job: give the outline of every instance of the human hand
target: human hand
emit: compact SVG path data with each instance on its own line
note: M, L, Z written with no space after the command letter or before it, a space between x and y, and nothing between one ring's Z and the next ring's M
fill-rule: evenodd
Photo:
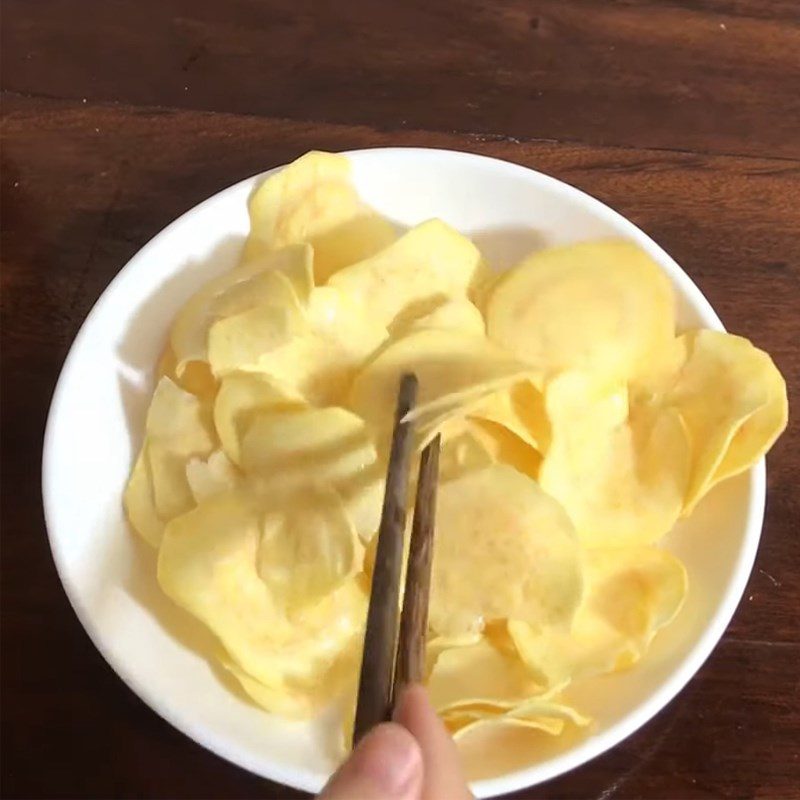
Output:
M392 722L381 724L367 734L328 782L317 800L472 800L461 766L455 743L434 710L423 686L410 686L403 690Z

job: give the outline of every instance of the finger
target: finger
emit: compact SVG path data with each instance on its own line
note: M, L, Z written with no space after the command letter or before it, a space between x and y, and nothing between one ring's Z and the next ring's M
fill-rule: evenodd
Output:
M408 731L398 724L386 723L376 727L361 740L348 758L331 778L319 796L319 800L412 800L419 800L423 777L423 761L419 745Z
M463 773L460 757L454 741L431 705L426 691L422 686L412 685L403 690L393 719L404 726L412 734L419 744L423 759L424 781L421 796L422 800L473 800Z

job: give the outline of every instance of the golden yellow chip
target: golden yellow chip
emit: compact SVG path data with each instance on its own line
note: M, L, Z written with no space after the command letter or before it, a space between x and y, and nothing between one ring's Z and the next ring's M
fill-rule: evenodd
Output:
M477 419L469 421L469 429L488 454L493 462L505 463L520 472L532 478L537 479L541 468L542 458L541 454L528 443L507 428L497 423L486 420Z
M375 352L388 336L387 329L377 324L344 294L334 287L317 287L311 294L306 319L308 329L306 333L294 337L259 361L259 370L270 376L288 389L300 395L313 405L322 406L337 405L342 403L358 368Z
M441 329L459 331L472 336L484 336L486 331L483 317L479 309L469 300L462 296L446 300L429 312L418 317L414 317L408 326L410 330L431 329ZM396 327L392 330L395 335L399 332Z
M287 685L306 690L322 685L340 660L358 645L362 633L367 599L355 580L347 580L334 591L289 619L282 610L283 599L257 574L258 555L264 531L263 521L264 507L252 495L240 490L215 495L187 513L171 521L166 527L158 559L158 579L164 591L177 603L204 622L218 637L233 661L251 678L267 687Z
M541 684L536 681L520 660L503 652L484 637L462 639L463 645L456 638L445 642L451 646L439 646L427 684L432 703L439 713L446 714L465 706L476 705L490 706L502 711L520 704L541 691Z
M687 575L682 563L668 552L650 547L590 549L586 554L586 593L569 630L546 626L536 627L514 619L508 623L508 630L519 652L534 678L548 687L559 687L570 681L614 671L629 666L639 660L658 631L672 620L681 608L687 591Z
M259 576L271 590L279 605L291 614L304 607L315 604L334 591L362 567L363 551L352 523L338 493L329 486L313 486L294 494L277 493L268 499L275 504L264 515L262 536L257 555L257 568Z
M607 385L591 373L570 372L553 379L546 388L546 407L552 430L551 442L539 471L539 479L544 490L560 501L570 516L582 540L590 545L643 544L655 542L673 526L681 510L689 470L689 446L681 418L674 409L654 409L648 406L629 408L627 387L617 384Z
M309 330L308 323L298 306L267 303L216 321L208 331L208 360L215 377L220 378L234 371L259 371L271 354L300 336L308 334Z
M391 426L397 391L401 376L412 370L419 379L419 396L414 414L422 426L426 419L432 429L442 422L441 414L446 417L472 400L479 399L506 385L517 382L529 374L529 368L507 354L484 337L471 336L452 330L427 329L416 331L389 343L366 365L353 382L348 405L377 429L382 430Z
M208 410L199 398L183 390L165 376L157 384L147 415L145 441L124 495L125 506L131 525L150 543L158 547L164 523L173 517L186 511L194 505L194 500L186 475L186 462L193 457L205 457L213 450L214 443Z
M241 465L241 440L250 423L257 412L271 411L275 412L304 409L307 405L301 396L281 386L264 374L243 372L230 374L221 381L220 388L215 400L213 413L216 430L224 452L233 463Z
M243 267L228 271L205 285L188 301L177 315L171 331L170 342L176 361L176 374L181 377L188 362L208 360L208 333L217 320L244 312L263 305L286 306L299 311L299 299L292 282L299 273L307 272L311 269L312 251L306 244L271 253Z
M374 443L362 419L344 409L332 407L323 409L306 409L259 413L254 416L243 437L241 444L241 465L259 491L270 493L296 493L313 486L332 486L341 496L350 519L361 537L368 540L377 529L382 504L384 469L378 462Z
M431 220L415 227L391 245L368 259L344 268L330 278L329 284L349 295L375 318L377 323L388 327L401 318L405 324L416 316L427 313L449 298L466 298L480 263L480 253L470 240L439 220Z
M678 339L685 354L684 361L672 382L656 402L677 409L687 427L692 447L692 468L685 500L685 513L690 513L702 497L719 481L748 469L766 452L787 425L788 409L785 382L769 355L753 346L747 339L715 331L702 330L686 333Z
M196 457L190 458L186 465L186 478L195 503L199 503L216 494L233 489L237 486L240 476L237 470L222 450L216 450L206 459Z
M390 244L397 237L394 227L361 202L351 182L349 160L343 155L319 152L310 152L265 180L252 195L249 205L251 229L244 256L245 264L271 251L293 244L308 242L315 248L314 269L317 284L323 283L339 268L368 257Z
M543 492L534 481L507 465L500 464L467 474L440 487L437 500L437 528L434 546L430 607L430 625L439 634L454 635L482 629L485 623L498 619L517 618L536 624L568 624L580 600L582 589L582 575L580 549L571 522L557 502Z
M655 262L642 250L631 242L620 240L605 240L549 249L535 253L500 278L492 290L487 306L487 327L489 336L548 375L571 369L591 370L609 379L625 380L644 370L655 353L667 346L674 334L674 298L669 280Z

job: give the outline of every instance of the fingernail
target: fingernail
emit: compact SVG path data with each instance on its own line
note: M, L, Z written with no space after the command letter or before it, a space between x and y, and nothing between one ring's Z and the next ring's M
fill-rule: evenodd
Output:
M409 789L420 780L422 765L422 759L418 744L411 734L400 725L390 723L378 726L364 738L357 749L361 768L375 785L380 788L387 798L402 798L406 796Z

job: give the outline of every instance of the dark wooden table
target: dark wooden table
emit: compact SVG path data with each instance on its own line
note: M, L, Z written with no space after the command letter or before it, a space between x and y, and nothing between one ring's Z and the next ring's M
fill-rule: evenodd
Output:
M590 192L631 218L676 257L716 307L727 325L773 353L797 398L800 386L800 0L374 0L162 0L4 0L2 7L2 794L7 797L295 797L300 795L256 778L206 752L166 724L124 687L88 641L61 590L47 547L40 499L39 464L45 415L60 365L85 314L111 278L142 245L177 215L226 185L315 148L335 150L382 145L424 145L479 152L535 167ZM681 695L637 735L582 769L519 797L566 798L800 798L800 437L795 426L770 455L767 520L756 568L734 622L709 661Z

